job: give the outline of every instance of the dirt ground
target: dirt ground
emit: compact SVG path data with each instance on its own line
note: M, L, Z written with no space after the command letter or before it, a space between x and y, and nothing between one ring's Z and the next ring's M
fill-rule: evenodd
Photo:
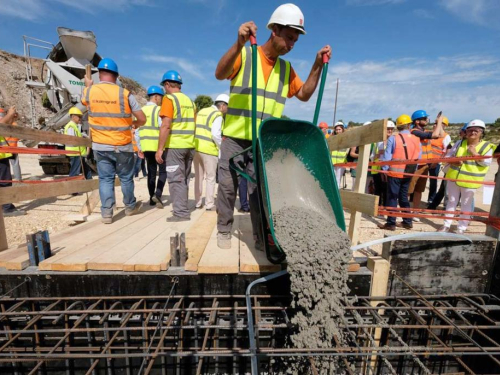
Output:
M41 230L48 230L51 235L66 228L79 225L65 217L78 212L86 199L86 194L78 196L64 196L16 203L17 207L27 211L27 215L18 217L9 217L5 218L8 242L10 246L26 242L25 235ZM360 243L384 237L385 232L389 234L406 233L410 231L399 229L395 232L384 231L377 228L377 223L383 223L384 219L363 216L360 228ZM34 155L20 155L20 160L23 179L40 179L49 180L53 177L44 175L38 163L38 157ZM421 223L415 223L412 232L435 232L442 224L442 220L434 220L422 219ZM145 178L141 178L136 184L136 197L147 204L149 198ZM467 234L484 234L486 225L476 222L471 222ZM489 212L490 206L482 204L482 187L477 192L475 202L476 210ZM497 164L493 163L488 173L486 181L493 181L498 168ZM117 208L123 208L122 197L119 187L117 193ZM194 195L193 178L190 185L190 196ZM168 197L168 185L164 191L164 202ZM352 188L349 174L347 178L348 189ZM97 208L92 216L99 217L99 208ZM348 225L350 215L346 211L346 224ZM427 197L427 191L423 195L424 207Z

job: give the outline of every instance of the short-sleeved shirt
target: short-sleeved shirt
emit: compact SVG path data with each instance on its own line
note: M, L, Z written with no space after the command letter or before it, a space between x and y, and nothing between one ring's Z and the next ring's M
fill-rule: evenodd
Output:
M295 96L303 86L303 82L300 78L296 73L292 67L290 67L289 87L288 98ZM270 60L265 54L259 45L258 50L260 55L262 68L265 82L267 83L273 68L276 62L275 60ZM242 63L242 59L241 54L239 54L233 66L233 71L227 79L231 80L237 75L241 67Z

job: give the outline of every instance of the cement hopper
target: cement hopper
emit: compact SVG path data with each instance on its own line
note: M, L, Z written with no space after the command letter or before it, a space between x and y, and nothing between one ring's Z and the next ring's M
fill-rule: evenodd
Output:
M57 30L59 38L68 60L74 58L77 60L84 60L89 62L93 60L97 47L96 38L93 32L89 31L78 31L62 27L58 27Z

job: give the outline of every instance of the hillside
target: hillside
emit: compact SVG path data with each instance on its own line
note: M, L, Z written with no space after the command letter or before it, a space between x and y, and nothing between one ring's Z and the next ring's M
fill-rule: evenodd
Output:
M15 105L20 116L18 123L19 125L30 126L31 122L31 112L29 106L29 89L25 86L26 74L26 69L24 57L0 50L0 107L5 109L12 105ZM134 80L126 77L121 77L122 85L133 93L141 104L146 104L146 91L144 87ZM49 117L55 114L52 111L43 107L42 102L43 89L35 89L35 98L36 112L38 117ZM36 59L32 59L33 72L37 79L40 80L43 60Z

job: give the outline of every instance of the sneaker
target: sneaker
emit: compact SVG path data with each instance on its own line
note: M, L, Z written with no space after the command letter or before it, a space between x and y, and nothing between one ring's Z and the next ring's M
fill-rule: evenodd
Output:
M157 208L162 209L164 208L164 206L161 200L161 197L153 196L151 200L154 202Z
M180 217L175 215L171 215L173 216L167 218L166 221L169 222L179 222L190 221L190 217Z
M107 224L112 224L113 220L113 217L102 217L101 219L102 223Z
M437 232L441 232L444 233L449 232L450 228L446 226L444 226L440 227L437 231Z
M195 207L195 209L201 209L203 206L203 204L197 204Z
M238 212L241 213L248 213L251 211L248 209L239 209Z
M153 199L150 199L149 204L151 206L156 206L155 200L154 202Z
M411 219L415 222L421 222L421 219L417 217L415 217Z
M132 209L126 208L125 211L125 215L127 216L131 216L139 213L141 206L142 208L142 203L141 201L137 201L134 208Z
M396 230L396 226L395 225L391 225L387 223L383 224L379 224L378 227L378 228L384 230L394 231Z
M397 225L396 226L400 228L408 229L408 230L413 228L413 225L412 224L408 224L403 222L399 222L395 224Z
M230 249L231 247L231 233L229 232L218 232L217 235L217 246L221 249Z

